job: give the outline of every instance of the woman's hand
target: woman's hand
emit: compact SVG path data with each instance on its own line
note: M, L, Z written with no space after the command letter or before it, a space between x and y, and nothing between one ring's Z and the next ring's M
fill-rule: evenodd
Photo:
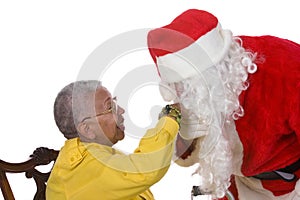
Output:
M164 116L166 116L170 117L175 120L178 124L180 126L181 119L181 115L180 104L179 103L175 103L177 104L166 105L162 110L159 115L159 119Z

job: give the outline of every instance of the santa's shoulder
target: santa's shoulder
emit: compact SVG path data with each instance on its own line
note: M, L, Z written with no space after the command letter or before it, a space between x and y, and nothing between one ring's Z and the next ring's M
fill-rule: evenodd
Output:
M297 72L300 68L300 45L290 40L274 36L269 35L257 36L247 36L241 35L243 36L238 36L242 41L242 46L247 50L257 54L257 58L256 63L259 65L263 64L264 65L268 65L264 67L269 67L276 68L281 71L286 71L287 68L296 70ZM260 66L263 67L265 66Z
M278 49L278 47L282 48L282 50L291 51L300 51L300 46L299 44L288 39L286 39L270 35L254 36L250 36L240 35L242 36L237 36L242 39L243 45L243 46L247 48L247 47L258 50L267 50L271 47L273 51L274 49L272 48Z

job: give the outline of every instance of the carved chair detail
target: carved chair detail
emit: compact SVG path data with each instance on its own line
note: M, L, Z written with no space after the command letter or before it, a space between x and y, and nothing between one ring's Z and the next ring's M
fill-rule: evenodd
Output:
M0 160L0 185L3 196L5 200L15 200L14 196L7 178L6 173L20 173L25 172L25 176L28 178L33 178L37 186L37 190L33 199L34 200L45 200L46 183L49 177L51 171L45 173L40 171L36 169L36 166L44 165L48 165L50 162L55 161L58 155L59 151L51 149L44 147L39 147L34 151L32 155L30 155L30 159L24 162L20 163L11 163Z

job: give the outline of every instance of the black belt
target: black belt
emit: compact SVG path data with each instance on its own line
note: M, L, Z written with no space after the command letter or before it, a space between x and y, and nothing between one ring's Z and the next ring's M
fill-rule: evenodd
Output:
M253 176L254 177L263 180L284 180L288 182L289 182L293 181L297 179L296 175L294 173L298 170L300 169L300 158L299 160L292 164L284 168L279 169L274 171L268 172L264 172L260 174Z

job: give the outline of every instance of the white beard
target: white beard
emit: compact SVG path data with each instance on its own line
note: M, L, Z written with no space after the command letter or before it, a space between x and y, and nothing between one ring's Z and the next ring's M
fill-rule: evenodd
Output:
M252 66L257 67L253 62L255 55L245 51L240 45L236 38L227 56L216 66L211 67L194 77L189 78L177 83L168 83L161 92L162 96L166 95L166 99L175 101L181 103L182 119L180 134L182 138L190 140L198 137L196 148L189 158L187 162L178 160L177 163L184 165L198 163L199 167L196 171L202 178L202 183L199 188L204 192L212 194L213 198L220 198L224 196L230 185L230 178L232 174L241 175L241 166L243 154L242 145L237 134L234 121L244 114L243 110L239 103L238 97L242 91L247 89L247 85L248 69ZM163 92L168 86L170 90L168 93ZM178 97L175 100L174 96Z

